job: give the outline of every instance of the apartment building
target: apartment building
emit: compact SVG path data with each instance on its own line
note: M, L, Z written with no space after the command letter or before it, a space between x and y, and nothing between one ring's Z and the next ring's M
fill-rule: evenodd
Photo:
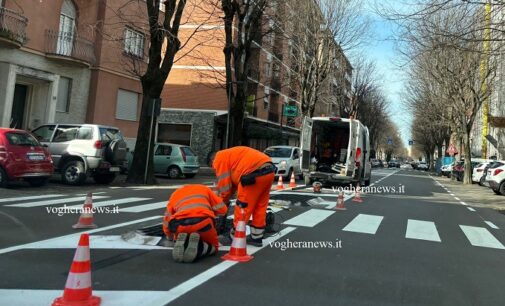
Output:
M119 127L127 137L134 138L137 131L141 93L141 86L136 72L145 64L146 32L142 25L142 16L145 12L145 3L123 0L119 1L103 0L0 0L0 115L0 126L32 129L47 122L72 123L94 123L105 124Z

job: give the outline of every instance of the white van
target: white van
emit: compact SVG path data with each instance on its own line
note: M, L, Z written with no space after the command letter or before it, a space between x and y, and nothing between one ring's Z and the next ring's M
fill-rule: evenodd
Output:
M370 146L368 128L362 124L359 120L336 117L315 117L311 118L305 117L303 122L301 136L301 144L302 156L300 164L307 184L312 184L315 180L328 185L333 185L360 184L360 186L369 186L371 177Z

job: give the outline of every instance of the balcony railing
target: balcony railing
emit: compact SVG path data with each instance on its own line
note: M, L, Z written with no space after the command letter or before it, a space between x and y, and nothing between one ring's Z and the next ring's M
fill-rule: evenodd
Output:
M2 38L12 42L19 47L25 44L27 40L26 33L26 27L28 22L27 18L16 12L2 7L0 7L0 38Z
M90 65L95 64L94 43L91 41L78 36L72 32L62 32L51 30L46 30L46 53L48 56L52 56L84 63Z

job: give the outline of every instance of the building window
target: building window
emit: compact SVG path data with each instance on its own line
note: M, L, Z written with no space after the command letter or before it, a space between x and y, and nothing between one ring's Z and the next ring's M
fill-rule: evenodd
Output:
M74 36L75 38L75 30L76 10L74 5L71 0L65 0L62 5L60 16L59 31L57 43L57 54L66 56L70 56L72 55Z
M144 54L144 42L145 38L144 34L126 27L124 41L124 51L128 54L133 55L137 57L142 58Z
M265 73L265 78L270 78L271 76L271 63L267 63L269 62L265 63L265 68L264 75Z
M68 113L69 111L70 97L72 81L71 79L64 77L60 77L58 88L58 95L57 100L56 111L59 112Z
M135 121L137 120L139 94L135 92L119 89L118 91L117 98L116 115L116 119Z
M172 124L160 123L158 126L158 130L157 143L171 143L190 146L191 142L191 136L192 126L189 124Z

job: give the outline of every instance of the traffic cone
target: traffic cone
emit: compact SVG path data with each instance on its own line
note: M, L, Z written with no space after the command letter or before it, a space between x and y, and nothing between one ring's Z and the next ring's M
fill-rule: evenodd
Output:
M289 185L287 185L291 188L293 188L297 186L296 184L294 172L292 172Z
M80 236L79 243L75 253L74 257L66 283L62 297L57 298L53 301L52 306L99 306L102 298L92 295L91 276L90 251L89 246L89 234L85 233Z
M337 199L337 203L334 209L337 210L346 210L344 203L344 192L340 192L340 193Z
M359 183L358 184L356 190L355 198L354 196L352 200L354 202L361 203L363 202L363 198L362 200L361 195Z
M72 226L74 229L91 228L95 228L98 226L93 223L93 215L92 194L93 193L89 192L86 197L85 202L83 206L81 214L79 218L78 223Z
M246 262L252 259L254 257L247 254L246 237L246 222L244 221L245 213L241 207L242 220L238 221L237 227L235 231L233 240L231 245L230 250L227 254L221 257L224 260L228 260L242 262Z
M281 175L279 175L278 183L276 189L277 190L282 190L284 189L283 180Z

